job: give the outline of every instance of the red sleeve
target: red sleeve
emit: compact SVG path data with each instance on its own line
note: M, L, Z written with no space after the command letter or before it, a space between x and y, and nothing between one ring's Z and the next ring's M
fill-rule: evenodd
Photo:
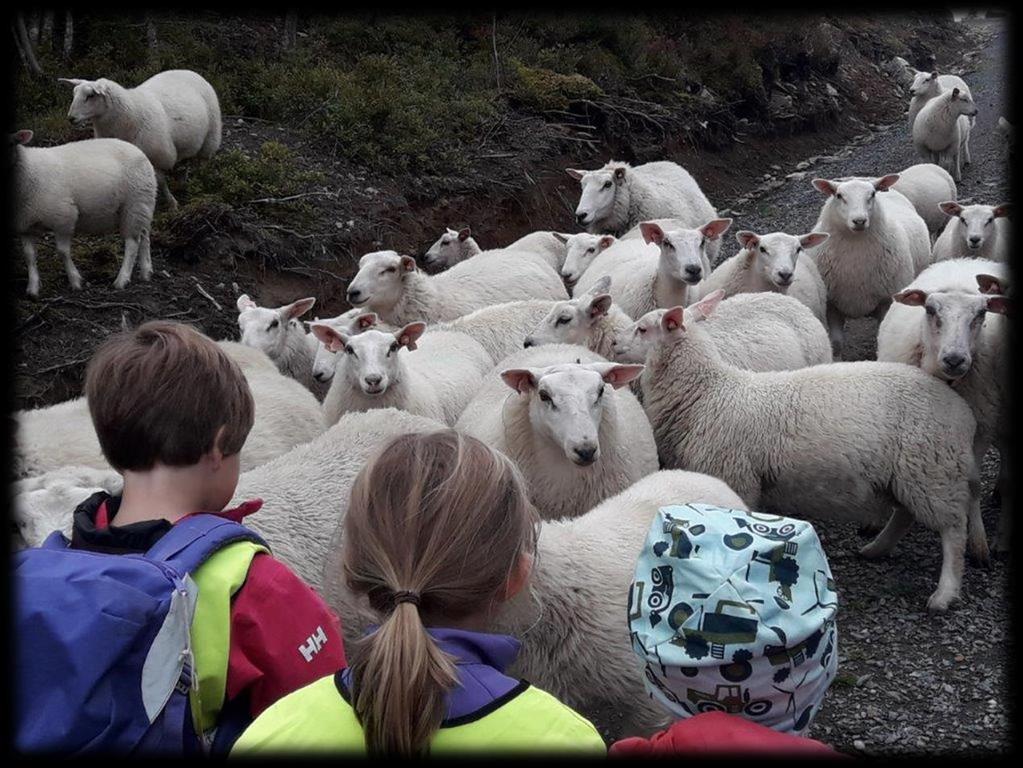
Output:
M346 663L339 619L327 606L320 596L282 563L264 552L252 559L245 584L235 595L231 616L231 641L226 686L226 700L233 700L242 692L248 691L252 718L256 717L267 707L285 695L344 667Z

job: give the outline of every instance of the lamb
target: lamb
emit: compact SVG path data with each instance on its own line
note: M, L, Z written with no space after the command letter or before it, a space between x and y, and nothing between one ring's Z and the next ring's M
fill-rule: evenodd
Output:
M947 91L957 88L969 95L973 96L968 86L960 77L953 75L941 75L936 71L916 71L909 91L911 98L908 109L908 123L910 134L912 134L915 118L927 102Z
M259 465L322 433L325 425L319 404L311 393L297 382L280 374L273 362L261 351L235 342L217 342L240 367L249 384L255 404L255 422L242 450L240 460L243 471ZM34 476L60 467L72 465L102 469L110 468L100 449L84 396L52 406L18 412L16 419L18 424L16 470L17 476Z
M642 366L611 363L578 345L554 344L525 349L505 359L485 379L455 427L504 452L518 464L529 486L531 498L544 519L574 517L658 468L655 445L649 426L636 399L625 387L642 372Z
M976 559L986 561L989 553L980 520L979 471L972 447L976 423L968 405L950 388L922 371L903 364L868 361L828 364L794 371L748 372L726 364L699 323L683 324L683 307L672 307L662 318L663 340L648 354L642 378L644 407L653 427L660 457L665 467L683 467L720 477L755 510L792 516L829 519L887 516L896 507L883 531L860 554L871 558L888 555L915 519L941 535L943 556L939 585L927 602L928 610L943 611L959 596L965 542ZM721 297L713 295L702 300L701 313L709 315Z
M430 268L438 271L446 269L483 251L472 236L469 226L459 230L447 228L444 234L440 236L426 252L423 258L425 265Z
M1000 482L1002 509L996 548L1003 551L1009 548L1009 497L1007 440L1009 431L1005 410L1008 399L1008 320L1002 316L1010 310L1011 301L1002 295L978 292L978 285L989 286L1007 273L1006 265L988 260L960 258L936 263L923 272L894 298L895 302L878 329L877 360L899 362L918 367L950 386L969 404L976 420L975 455L979 465L991 444L997 445L1002 458Z
M822 326L805 306L790 297L769 292L742 294L724 299L709 318L702 314L699 303L686 308L684 319L685 324L700 322L714 343L724 362L741 369L755 371L790 370L832 362L830 342ZM662 333L661 321L667 309L657 309L644 315L634 323L620 330L613 343L613 358L621 362L643 363L650 349L660 342Z
M566 238L565 242L566 248L565 258L559 272L569 290L573 290L579 279L599 255L615 244L616 240L613 235L596 235L585 233L579 233Z
M345 353L336 361L335 374L323 405L327 426L334 424L344 413L393 406L452 425L477 390L484 375L493 366L493 360L480 344L465 334L449 331L434 331L424 336L426 323L413 322L391 333L372 328L353 335L322 323L311 323L312 333L333 351ZM413 354L421 346L422 352Z
M874 179L855 177L841 181L814 179L812 185L827 197L812 231L829 233L830 237L809 252L827 289L827 322L836 359L840 358L844 337L844 319L871 315L880 319L891 303L891 296L912 280L930 261L929 234L925 223L905 196L891 188L899 179L897 173Z
M314 322L323 323L337 330L346 332L353 335L372 327L382 330L396 330L391 327L380 323L375 313L367 313L357 309L353 309L332 318L315 318ZM325 385L332 379L335 371L336 353L332 351L311 333L316 345L312 368L313 378L319 383ZM307 327L310 322L306 321Z
M157 182L153 167L144 154L132 144L116 139L93 139L45 148L24 146L33 138L33 131L22 130L12 135L12 168L15 186L14 230L20 238L28 270L27 294L38 298L40 285L34 236L44 231L53 231L57 251L62 256L70 285L75 290L81 290L82 278L71 258L71 240L75 233L100 234L118 231L124 240L124 258L113 286L122 290L130 281L136 258L139 262L141 280L149 280L152 272L150 233L155 206Z
M1011 214L1011 204L993 206L980 204L965 206L953 201L946 201L935 207L948 217L948 224L935 242L932 251L932 261L938 262L950 259L972 258L1008 262L1011 237L1011 224L1008 218Z
M178 206L167 185L166 175L180 162L189 158L210 159L220 147L222 135L221 111L215 90L201 75L190 70L168 70L155 75L134 88L127 89L107 78L93 80L58 78L75 87L67 118L76 126L91 123L96 138L110 137L128 141L140 148L155 168L161 196L172 209Z
M697 229L682 229L665 232L660 226L649 222L643 222L645 242L658 246L657 254L650 253L618 263L606 272L611 278L610 293L623 312L632 317L638 317L656 308L690 303L694 295L694 289L710 271L707 243L719 238L731 225L732 219L714 219ZM592 265L573 292L577 295L593 286L586 276L594 274Z
M909 167L899 172L900 179L891 187L905 196L913 205L918 214L923 218L933 239L944 227L947 220L938 206L943 201L956 199L958 193L955 181L948 172L939 166L932 163L921 163Z
M281 373L298 381L322 400L324 392L315 384L312 369L317 343L315 337L307 333L299 319L314 306L316 299L312 297L299 299L287 305L275 308L260 307L246 293L237 298L236 306L239 312L237 320L241 336L241 343L261 350L274 361Z
M609 233L619 235L643 221L663 217L678 217L684 224L683 228L695 228L718 215L691 175L678 164L668 161L652 162L633 167L623 162L610 161L601 168L593 171L566 169L569 176L580 181L582 192L576 211L577 222L585 227L590 234Z
M814 263L805 252L828 239L828 233L811 232L801 235L792 235L782 232L758 235L750 231L743 230L735 234L742 250L715 268L699 287L699 294L704 297L716 289L722 289L726 297L742 293L752 293L768 291L790 296L805 304L818 319L822 325L826 325L826 288Z
M449 322L437 324L429 329L428 334L438 330L457 331L466 334L481 344L495 363L522 349L525 338L558 302L550 300L531 299L501 303L479 309Z
M649 221L648 223L656 224L666 231L691 228L686 223L687 219L685 220L677 218L657 218ZM707 249L708 257L712 266L716 263L719 255L721 239L714 239L707 242ZM637 224L618 239L621 240L643 240L642 224ZM697 222L697 227L702 222Z
M482 307L505 301L531 299L557 300L568 296L559 275L540 257L530 253L507 250L480 255L436 275L428 276L419 271L413 257L400 255L393 251L379 251L366 254L360 259L358 272L348 286L347 297L352 306L373 311L385 322L399 327L418 320L430 323L452 320Z
M554 303L550 310L523 340L523 346L527 348L544 344L578 344L608 359L612 359L616 336L632 325L632 319L612 303L612 297L608 292L611 282L611 278L605 275L586 293L568 300Z
M930 100L922 107L913 124L913 143L918 153L925 161L936 163L950 172L957 183L961 180L961 165L972 163L969 148L969 138L972 124L970 118L976 115L978 110L970 94L956 87Z

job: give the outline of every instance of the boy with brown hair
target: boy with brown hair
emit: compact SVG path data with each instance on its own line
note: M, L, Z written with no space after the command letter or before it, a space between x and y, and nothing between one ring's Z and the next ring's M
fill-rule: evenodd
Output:
M192 667L189 697L190 725L208 750L224 754L247 724L277 699L345 666L339 621L319 596L271 553L258 535L240 525L241 518L261 508L262 500L248 501L232 510L223 509L234 494L239 476L239 453L254 421L254 402L242 371L217 344L188 325L156 320L106 340L87 367L85 392L104 457L125 479L120 498L99 491L75 509L72 539L43 546L116 555L177 556L197 542L208 549L213 536L224 540L191 561L187 571L198 591L189 632ZM36 701L45 698L47 686L23 658L18 668ZM45 725L44 707L33 719L37 730ZM50 744L46 733L36 733L34 744Z

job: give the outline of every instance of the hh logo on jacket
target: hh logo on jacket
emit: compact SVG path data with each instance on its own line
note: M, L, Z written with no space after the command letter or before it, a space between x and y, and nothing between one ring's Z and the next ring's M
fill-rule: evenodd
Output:
M307 663L312 662L314 657L327 642L327 636L322 626L318 626L315 632L306 639L305 643L300 645L298 649Z

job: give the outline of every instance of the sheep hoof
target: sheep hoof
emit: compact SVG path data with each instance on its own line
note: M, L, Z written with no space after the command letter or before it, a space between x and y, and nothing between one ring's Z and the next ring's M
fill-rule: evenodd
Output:
M959 600L958 594L950 593L944 593L937 591L929 597L927 604L927 611L934 613L944 613L949 609L950 605Z
M34 299L38 299L39 295L39 286L30 284L27 289L26 293L30 298Z
M116 279L113 284L113 287L118 290L123 290L127 285L129 281L128 280Z

